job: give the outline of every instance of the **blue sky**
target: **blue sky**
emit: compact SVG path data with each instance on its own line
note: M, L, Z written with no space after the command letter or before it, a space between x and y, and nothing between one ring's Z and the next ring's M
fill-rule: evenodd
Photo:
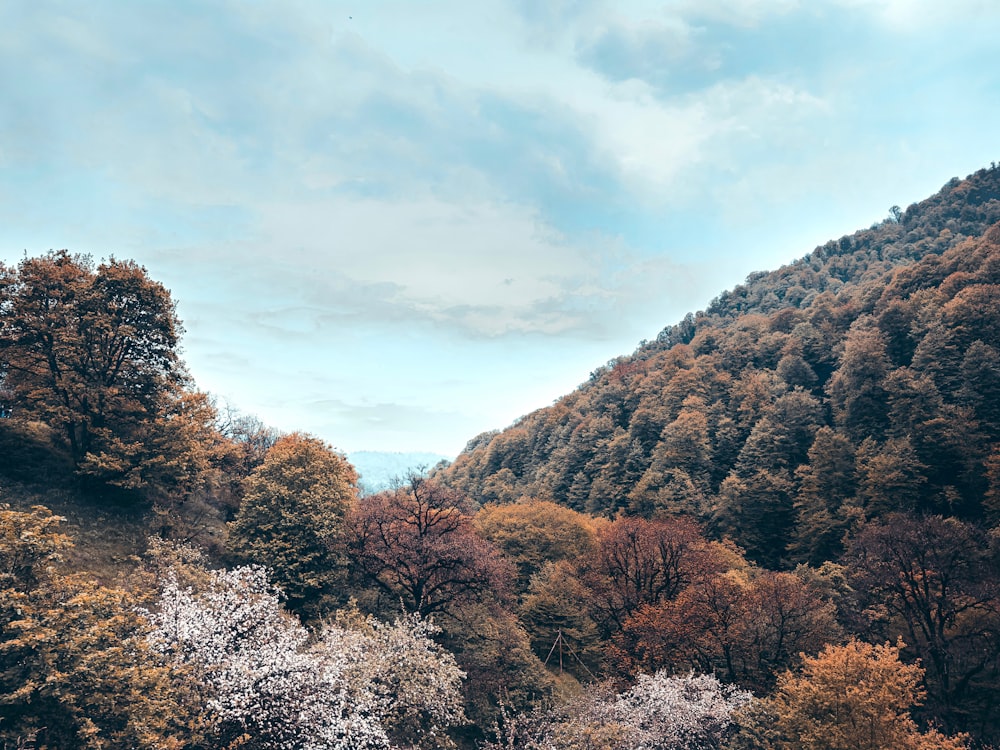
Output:
M311 431L343 450L433 451L453 456L474 434L501 426L573 389L595 369L757 271L774 268L936 191L943 183L1000 159L1000 4L987 0L678 0L667 2L483 0L477 3L286 0L12 1L0 5L0 257L7 262L54 248L137 259L172 290L185 324L184 355L199 386L282 429Z

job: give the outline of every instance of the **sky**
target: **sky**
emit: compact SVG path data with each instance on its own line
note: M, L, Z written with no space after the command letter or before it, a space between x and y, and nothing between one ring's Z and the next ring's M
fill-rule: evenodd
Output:
M936 192L945 182L1000 160L1000 3L989 0L678 0L667 2L576 0L379 1L299 0L11 0L0 3L0 260L9 263L53 249L134 259L171 290L186 330L182 354L198 387L282 430L309 431L342 450L429 451L453 457L475 434L500 427L568 393L611 358L624 354L756 271L773 269Z

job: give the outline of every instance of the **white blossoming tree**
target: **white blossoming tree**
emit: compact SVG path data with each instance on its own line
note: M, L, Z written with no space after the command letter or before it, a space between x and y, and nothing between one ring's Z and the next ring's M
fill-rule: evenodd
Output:
M750 702L751 693L721 684L713 675L668 676L664 671L651 675L641 675L634 687L619 696L610 706L610 714L617 723L628 727L628 748L638 750L670 749L675 750L706 750L719 747L732 724L731 715L738 708Z
M453 656L431 639L437 628L415 614L405 615L392 624L383 623L371 617L363 617L356 610L342 613L333 624L327 626L313 651L321 661L342 660L343 666L340 674L350 702L366 705L394 741L405 747L444 748L451 745L446 729L465 722L461 689L464 676Z
M686 750L715 750L722 747L733 726L732 713L752 700L751 694L723 684L711 675L668 676L664 671L653 675L642 675L633 687L618 695L606 684L592 686L581 697L545 713L518 717L508 717L495 742L486 746L486 750L504 750L515 748L526 750Z
M205 591L182 589L171 574L164 583L158 611L149 615L156 627L152 635L152 643L175 661L187 666L205 696L205 704L218 744L274 750L390 747L382 727L359 705L349 705L338 679L338 663L321 664L305 650L309 633L282 608L278 593L269 585L264 568L244 567L213 573Z
M429 640L429 626L414 617L391 626L355 616L353 629L349 617L324 629L321 639L311 645L309 633L282 608L279 592L269 584L264 568L245 567L210 573L209 584L198 591L181 587L171 574L164 580L159 608L148 615L155 625L151 642L175 662L187 668L203 694L207 716L217 746L275 750L388 750L397 738L414 747L428 739L440 736L433 746L444 746L446 728L463 720L460 695L461 674L452 657Z

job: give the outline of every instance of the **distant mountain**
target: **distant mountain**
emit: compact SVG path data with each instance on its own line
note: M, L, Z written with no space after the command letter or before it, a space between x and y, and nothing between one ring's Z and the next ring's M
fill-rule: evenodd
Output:
M834 558L844 534L857 520L903 510L946 515L994 524L1000 519L1000 168L994 167L948 183L939 193L903 211L894 206L885 221L817 248L810 254L774 272L759 272L629 354L594 370L589 381L551 406L526 415L508 429L475 437L439 478L482 502L508 502L527 495L610 516L621 513L652 517L682 513L699 518L713 535L732 537L754 560L770 566Z
M348 459L361 476L360 484L364 494L373 494L391 487L396 479L405 477L409 472L429 470L442 461L450 461L449 457L434 453L424 452L400 452L358 451L347 454Z

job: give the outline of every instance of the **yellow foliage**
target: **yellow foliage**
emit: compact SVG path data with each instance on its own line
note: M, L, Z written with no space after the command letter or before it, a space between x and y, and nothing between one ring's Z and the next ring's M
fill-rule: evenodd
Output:
M827 646L817 657L804 657L802 666L797 675L787 671L780 679L771 703L782 738L774 744L781 750L957 750L966 747L963 737L948 738L933 730L922 733L910 715L910 709L923 701L925 695L921 685L923 671L919 666L900 663L899 651L903 643L875 645L853 640L842 646Z

